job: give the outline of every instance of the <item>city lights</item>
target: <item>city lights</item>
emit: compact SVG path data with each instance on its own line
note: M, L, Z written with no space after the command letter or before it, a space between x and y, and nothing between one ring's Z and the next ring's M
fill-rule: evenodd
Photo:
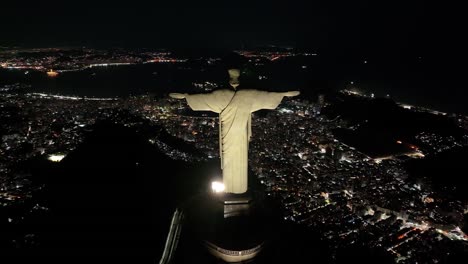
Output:
M356 243L388 252L390 256L408 263L440 262L455 244L446 244L451 240L468 241L462 221L468 206L443 189L434 188L429 177L417 181L405 166L406 162L429 163L441 154L468 147L468 117L461 113L441 112L423 107L385 99L386 90L367 86L367 80L351 75L340 81L341 91L332 94L320 91L316 95L284 100L276 110L254 113L249 144L249 176L256 177L259 183L250 185L278 202L277 210L287 222L313 229L338 250ZM5 76L13 76L10 83L0 85L0 119L4 132L1 137L0 155L5 158L0 166L0 178L5 179L0 188L0 200L6 206L17 206L18 201L36 205L34 210L47 210L47 204L40 204L32 194L39 187L30 181L33 173L16 163L40 156L48 160L45 165L66 175L69 165L85 164L92 155L85 155L87 139L103 128L100 121L111 121L103 124L127 130L141 139L143 153L159 153L178 164L190 163L189 167L210 163L218 165L221 158L219 139L219 114L192 113L187 105L168 98L167 93L175 92L177 88L165 87L146 93L145 83L173 78L175 83L189 86L187 93L209 93L226 87L228 76L223 78L210 75L213 69L222 65L223 59L216 56L201 57L194 63L165 51L158 51L118 49L111 52L89 48L77 50L45 49L0 52L0 69ZM301 69L294 78L305 72L313 73L316 65L305 60L303 50L265 50L237 51L247 57L249 78L244 88L251 89L248 82L267 85L283 77L277 74L283 65L292 64L291 69ZM208 196L217 202L231 197L228 183L224 184L221 174L213 173L213 177L204 186ZM131 96L118 96L112 86L108 95L91 84L97 80L120 85L118 91L128 89ZM120 163L98 158L91 162L102 163L119 173ZM90 79L90 91L65 88ZM447 182L452 181L450 167L441 166L440 178ZM152 169L150 163L129 159L132 169L136 163L141 171ZM120 144L120 138L111 131L103 130L102 138L115 137L111 144ZM183 176L194 176L198 170L180 171ZM120 73L128 74L128 83L121 83ZM15 215L7 215L8 219L16 223ZM453 184L448 190L464 187ZM278 72L268 70L273 65L278 68ZM37 83L35 75L46 81ZM98 155L107 149L100 149L93 154ZM297 79L298 89L305 89ZM27 80L15 82L17 76ZM179 176L175 181L188 179ZM141 83L141 90L133 88ZM26 215L30 208L23 207ZM168 193L174 189L166 187ZM60 162L67 156L65 163Z
M47 76L51 77L55 77L58 76L58 72L51 70L47 72Z

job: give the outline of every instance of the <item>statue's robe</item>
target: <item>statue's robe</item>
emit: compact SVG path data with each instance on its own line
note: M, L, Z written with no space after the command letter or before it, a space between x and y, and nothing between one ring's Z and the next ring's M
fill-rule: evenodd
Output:
M285 93L270 92L255 90L242 90L238 91L230 90L218 90L211 93L203 94L186 95L187 104L195 111L211 111L219 113L220 135L220 149L221 165L223 173L223 180L225 187L225 192L232 193L246 193L248 185L248 146L251 135L251 113L263 109L275 109L280 103Z

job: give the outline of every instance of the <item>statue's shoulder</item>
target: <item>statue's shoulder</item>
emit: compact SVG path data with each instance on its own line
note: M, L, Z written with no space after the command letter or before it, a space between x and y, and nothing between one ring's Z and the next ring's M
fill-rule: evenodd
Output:
M252 94L256 94L258 90L252 89L244 89L240 90L236 93L243 94L250 94L248 95Z
M216 90L211 93L216 94L231 94L235 92L233 90L225 89L218 89L220 90Z
M244 89L239 91L236 93L242 96L256 96L259 92L259 90L251 89Z

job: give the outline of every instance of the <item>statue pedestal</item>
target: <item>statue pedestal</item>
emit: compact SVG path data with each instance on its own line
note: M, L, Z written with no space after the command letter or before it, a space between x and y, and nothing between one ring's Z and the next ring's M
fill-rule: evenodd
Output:
M209 253L214 257L223 261L217 260L212 263L246 263L257 256L266 246L267 234L271 233L269 222L270 218L269 211L265 210L263 200L259 200L258 196L254 193L245 194L217 193L212 193L192 199L184 208L185 215L184 226L186 234L193 235L196 241L201 241ZM194 262L207 263L206 261L192 261Z
M234 216L244 215L248 215L250 211L250 207L253 202L253 198L251 194L247 192L248 193L238 194L227 193L222 196L222 201L224 205L224 218L228 218Z

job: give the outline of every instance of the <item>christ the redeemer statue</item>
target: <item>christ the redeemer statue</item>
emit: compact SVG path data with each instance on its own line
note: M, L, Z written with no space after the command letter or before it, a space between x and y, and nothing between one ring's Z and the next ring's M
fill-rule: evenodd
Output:
M223 174L223 182L225 186L225 192L239 194L247 192L248 180L248 146L251 134L251 113L263 109L275 109L281 102L284 96L294 96L299 95L299 91L281 92L269 92L257 90L242 90L236 91L237 85L232 85L234 90L225 89L219 90L204 94L191 94L171 93L170 96L177 99L186 99L189 106L196 111L211 111L219 113L219 122L220 150L221 166Z

